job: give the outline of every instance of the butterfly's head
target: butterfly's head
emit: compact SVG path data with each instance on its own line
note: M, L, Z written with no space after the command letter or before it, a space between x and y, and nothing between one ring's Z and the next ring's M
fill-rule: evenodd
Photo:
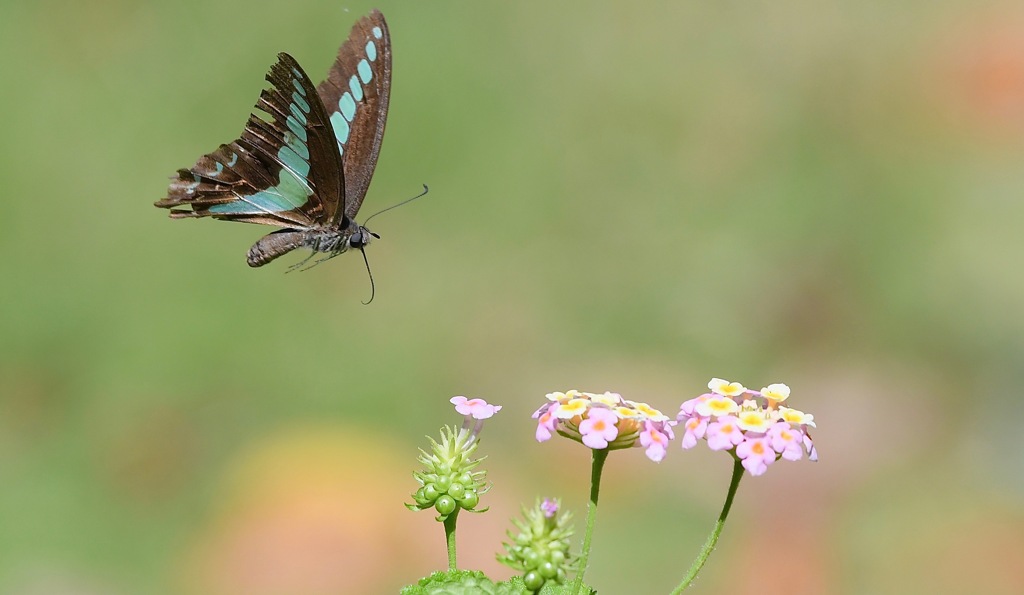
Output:
M371 242L372 239L380 239L379 235L369 230L363 226L359 226L357 230L351 235L348 241L350 248L362 249Z

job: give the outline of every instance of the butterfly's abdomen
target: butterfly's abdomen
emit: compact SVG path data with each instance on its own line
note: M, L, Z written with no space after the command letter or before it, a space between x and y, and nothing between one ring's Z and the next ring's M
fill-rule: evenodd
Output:
M259 267L297 248L307 248L316 252L338 254L347 250L349 246L348 241L352 234L352 230L325 229L298 230L287 229L274 232L263 237L249 249L247 260L250 267ZM353 229L359 227L352 224Z
M259 267L295 249L304 246L306 233L302 231L282 230L264 236L253 245L248 252L247 261L250 267Z

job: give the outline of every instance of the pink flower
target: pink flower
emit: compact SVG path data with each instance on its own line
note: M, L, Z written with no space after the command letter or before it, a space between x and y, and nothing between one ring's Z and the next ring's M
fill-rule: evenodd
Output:
M818 458L817 452L809 433L804 432L803 437L803 444L804 448L808 455L808 459L813 462L817 462Z
M464 416L462 427L463 431L468 433L470 440L476 440L481 432L484 420L491 417L501 410L501 406L493 405L488 404L485 400L477 398L469 399L463 396L455 396L450 399L450 402L455 405L456 411Z
M449 400L455 405L456 411L465 416L480 420L490 418L501 409L501 406L493 405L488 404L485 400L477 398L469 399L463 396L456 396Z
M579 424L579 430L583 443L593 449L602 449L608 447L608 442L615 439L618 434L617 422L619 417L611 410L594 407L589 410L588 417Z
M648 458L655 462L659 462L665 457L667 445L673 436L670 425L647 421L644 428L639 437L640 441L642 447L646 448L646 454Z
M706 393L684 402L680 407L680 412L677 416L677 420L681 421L685 418L688 418L696 415L695 410L698 405L710 398L714 397L715 395L711 393Z
M708 426L708 419L700 417L691 417L684 422L684 432L681 443L683 449L689 449L696 445L699 440L704 437Z
M762 475L766 470L768 466L775 462L776 458L776 452L771 448L767 438L748 438L738 445L736 449L736 456L742 460L743 467L754 476Z
M535 435L537 442L544 442L551 438L559 420L555 415L555 411L557 408L557 403L552 407L545 406L543 414L539 412L535 416L538 420L538 424Z
M708 445L712 450L729 450L743 442L744 438L744 434L739 427L737 418L732 416L719 417L715 422L708 424L706 433Z
M769 439L773 450L781 455L785 459L793 461L799 460L803 455L803 434L800 430L792 428L789 423L783 422L777 422L771 426L767 434L767 438Z

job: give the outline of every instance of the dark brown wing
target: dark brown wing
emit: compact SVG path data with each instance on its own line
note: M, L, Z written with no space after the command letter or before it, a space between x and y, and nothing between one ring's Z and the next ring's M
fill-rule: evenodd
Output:
M328 215L337 211L344 191L338 148L325 110L308 77L292 57L282 52L266 77L272 86L263 91L256 107L268 116L251 115L240 138L200 158L190 170L180 170L169 186L167 198L155 203L159 207L171 209L171 217L210 217L285 227L307 228L327 224ZM185 205L192 210L174 209Z
M367 191L375 168L384 132L388 108L391 77L391 50L389 32L383 15L375 9L355 24L346 42L340 47L338 55L325 80L318 85L317 91L329 115L341 154L344 173L344 208L332 214L332 221L340 222L343 216L350 220L355 218Z

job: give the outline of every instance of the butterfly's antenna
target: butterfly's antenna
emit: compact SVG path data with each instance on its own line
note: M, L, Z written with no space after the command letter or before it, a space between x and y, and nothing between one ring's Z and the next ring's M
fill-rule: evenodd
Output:
M362 225L364 226L373 218L382 213L406 204L423 196L427 194L429 190L428 186L425 184L423 184L423 192L413 197L391 206L383 209L375 213L369 217L364 221Z
M360 248L360 252L362 253L364 261L371 285L371 296L369 300L361 303L364 305L369 305L373 301L375 294L375 286L372 274L366 253L364 248Z

